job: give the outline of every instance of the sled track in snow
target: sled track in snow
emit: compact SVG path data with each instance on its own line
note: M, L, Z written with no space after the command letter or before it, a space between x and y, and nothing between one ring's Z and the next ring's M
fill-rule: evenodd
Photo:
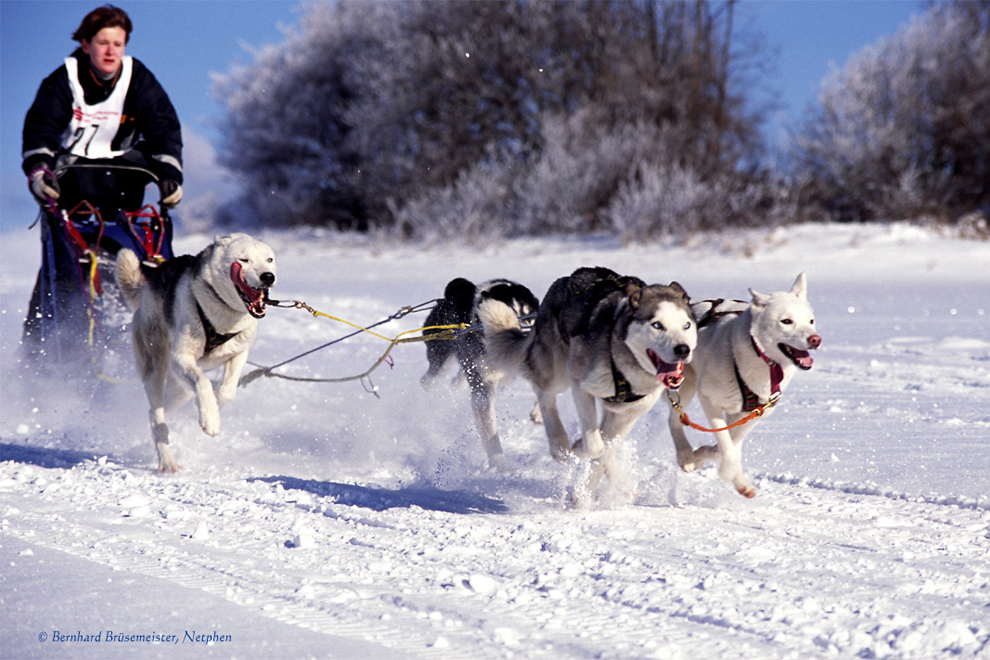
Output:
M881 497L894 500L981 511L990 511L990 498L982 497L977 499L961 496L934 496L914 495L907 493L884 489L875 485L802 477L787 473L777 474L755 473L757 478L780 484L797 486L825 490L852 495L864 495Z

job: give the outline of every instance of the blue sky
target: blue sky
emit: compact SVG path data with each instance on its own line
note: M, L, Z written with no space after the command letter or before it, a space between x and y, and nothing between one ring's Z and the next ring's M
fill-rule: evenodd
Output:
M236 62L252 62L251 50L284 40L283 29L298 26L301 3L295 0L114 0L131 15L135 27L126 53L143 61L163 84L181 117L186 145L186 196L202 195L214 185L210 165L216 125L223 119L221 106L212 97L211 73L226 73ZM796 118L811 100L831 63L841 67L850 55L892 33L923 9L917 0L741 0L737 6L736 26L763 34L770 55L774 55L774 72L758 86L783 106L769 131L774 132L781 121ZM77 46L70 38L83 16L102 1L0 0L0 232L28 227L36 212L20 168L21 132L24 117L41 81Z

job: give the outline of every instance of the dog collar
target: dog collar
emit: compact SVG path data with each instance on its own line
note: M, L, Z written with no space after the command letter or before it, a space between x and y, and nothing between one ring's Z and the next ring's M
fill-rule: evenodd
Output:
M210 354L220 346L236 336L238 333L228 334L223 334L219 333L208 319L197 301L196 306L204 331L205 337L205 342L204 355Z
M781 366L766 355L759 346L755 338L751 335L751 344L759 357L768 365L770 374L771 395L767 402L772 401L780 397L783 376L783 370ZM739 371L738 364L734 358L733 363L736 380L743 400L742 412L752 412L762 406L759 396L746 384Z
M770 373L771 389L771 398L775 395L780 395L780 389L784 374L781 365L769 358L758 344L755 338L751 334L751 343L758 356L768 365Z

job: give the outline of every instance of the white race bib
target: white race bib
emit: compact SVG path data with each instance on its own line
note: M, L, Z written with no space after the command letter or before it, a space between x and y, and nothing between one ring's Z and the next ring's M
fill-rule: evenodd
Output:
M83 89L79 79L78 62L75 57L66 58L65 63L73 99L73 116L61 139L62 147L74 156L91 159L108 159L122 155L130 150L130 144L119 150L114 150L111 146L123 119L124 100L128 91L132 70L132 57L124 56L119 79L111 95L103 102L91 106L86 103Z

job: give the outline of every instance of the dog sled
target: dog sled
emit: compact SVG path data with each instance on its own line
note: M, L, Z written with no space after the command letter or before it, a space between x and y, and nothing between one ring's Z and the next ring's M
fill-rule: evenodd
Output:
M127 324L130 316L114 280L114 257L121 248L132 249L145 264L156 266L173 257L172 243L172 223L166 208L148 204L134 211L118 210L113 218L106 218L99 207L85 199L67 209L50 198L34 224L40 223L42 253L41 264L24 325L23 342L29 368L35 368L39 375L115 380L132 378L130 334ZM128 170L127 176L146 176L146 184L158 181L157 177L147 169L137 166L106 164L97 166L104 170ZM58 178L71 168L96 168L94 164L72 164L53 171Z

